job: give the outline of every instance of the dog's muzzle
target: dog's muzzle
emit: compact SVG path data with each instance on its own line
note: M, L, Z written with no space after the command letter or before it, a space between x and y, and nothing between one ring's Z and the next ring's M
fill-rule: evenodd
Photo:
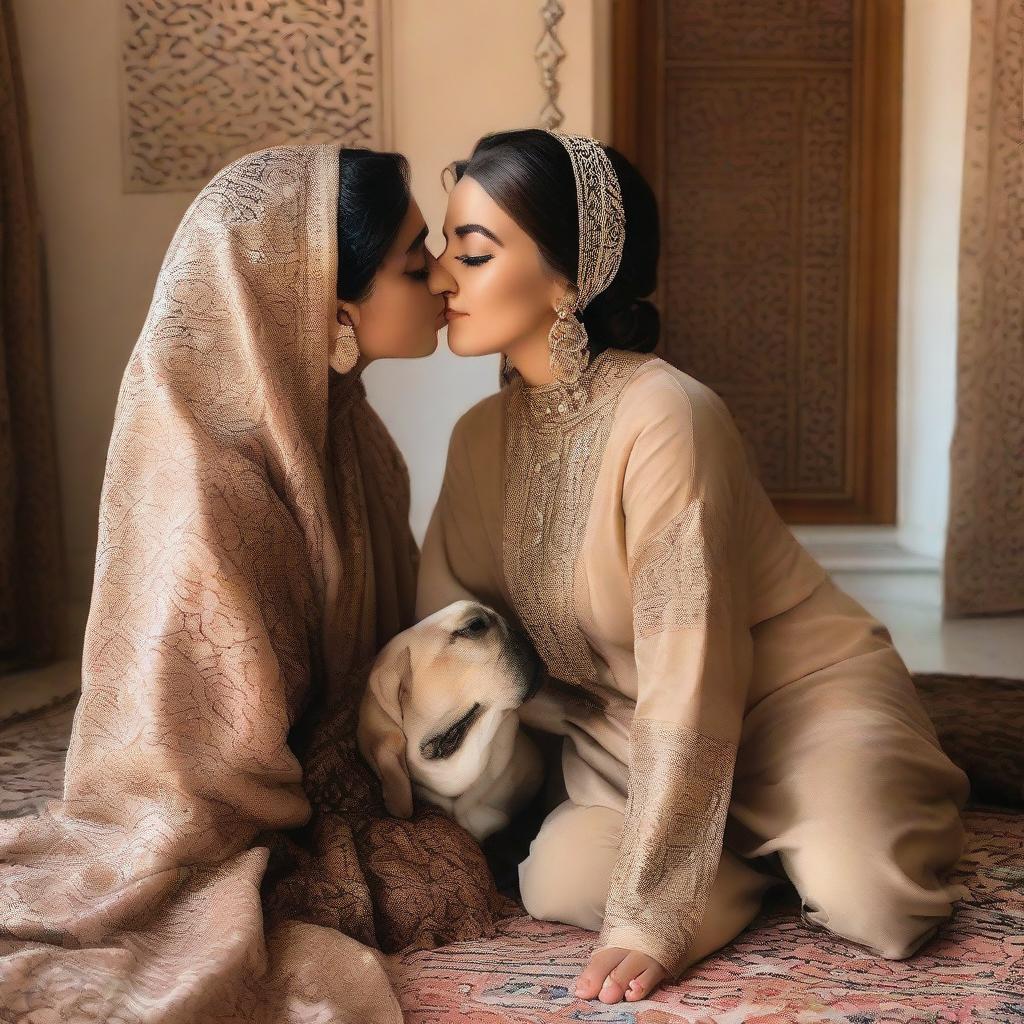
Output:
M544 680L543 664L524 631L508 623L499 617L505 636L505 642L502 655L514 673L527 684L520 699L520 704L525 703L539 691Z

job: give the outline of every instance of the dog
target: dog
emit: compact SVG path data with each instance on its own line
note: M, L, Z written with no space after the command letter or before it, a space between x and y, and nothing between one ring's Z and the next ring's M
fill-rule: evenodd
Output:
M508 825L515 813L534 797L544 782L544 760L534 741L519 727L522 723L546 732L566 735L566 713L589 699L571 686L551 679L524 633L491 607L474 600L460 600L446 606L393 638L374 660L360 705L357 738L358 750L381 782L386 809L397 818L411 816L413 793L448 813L480 842Z

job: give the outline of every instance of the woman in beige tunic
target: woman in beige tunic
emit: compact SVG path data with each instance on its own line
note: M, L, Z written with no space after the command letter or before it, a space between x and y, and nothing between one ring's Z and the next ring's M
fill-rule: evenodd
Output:
M654 290L658 242L656 201L638 173L620 154L586 139L531 130L487 136L457 171L445 221L446 251L438 260L449 307L449 346L460 355L502 352L503 388L464 413L453 431L440 495L424 542L416 616L473 595L521 621L554 677L586 689L603 712L572 712L562 751L565 799L550 811L519 870L522 901L532 915L599 930L598 948L578 980L578 994L611 1002L642 997L736 935L755 916L765 889L788 876L801 894L803 918L889 958L907 957L933 933L962 891L943 880L961 852L967 777L945 757L887 629L838 587L781 522L757 477L727 406L709 387L649 353L657 338L657 313L642 297Z
M426 226L408 191L408 169L401 157L324 145L276 147L245 156L217 174L188 208L164 258L151 307L121 384L102 489L96 569L83 655L82 688L67 756L63 796L0 828L0 1015L4 1020L192 1024L327 1021L398 1024L403 1017L379 952L481 937L501 914L520 910L496 893L482 853L463 830L437 811L403 823L385 813L378 781L356 751L355 726L366 666L382 644L412 621L417 550L408 527L409 482L404 461L367 400L360 374L369 360L382 356L422 356L434 351L443 304L427 285ZM433 865L444 859L444 896L432 901Z

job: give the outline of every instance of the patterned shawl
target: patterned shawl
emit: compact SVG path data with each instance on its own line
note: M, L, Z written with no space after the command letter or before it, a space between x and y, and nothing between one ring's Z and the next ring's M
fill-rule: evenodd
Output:
M63 796L0 828L0 1003L2 1019L22 1020L44 1010L78 1022L401 1021L382 953L491 935L498 919L523 911L498 893L478 844L448 817L424 805L407 821L386 815L377 779L355 749L356 719L369 661L382 644L412 621L417 549L408 529L408 476L402 457L369 405L358 372L339 376L328 368L329 327L335 311L338 145L280 146L248 155L219 172L188 208L164 259L150 310L120 386L102 490L94 583L83 653L82 688L66 762Z

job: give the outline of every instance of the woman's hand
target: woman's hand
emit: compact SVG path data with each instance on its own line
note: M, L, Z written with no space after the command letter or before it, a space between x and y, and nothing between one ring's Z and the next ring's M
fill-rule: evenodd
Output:
M605 947L594 952L587 967L577 979L575 993L578 997L586 999L598 998L605 1003L619 1002L624 996L629 1002L649 997L665 977L667 973L660 963L644 953L617 947Z

